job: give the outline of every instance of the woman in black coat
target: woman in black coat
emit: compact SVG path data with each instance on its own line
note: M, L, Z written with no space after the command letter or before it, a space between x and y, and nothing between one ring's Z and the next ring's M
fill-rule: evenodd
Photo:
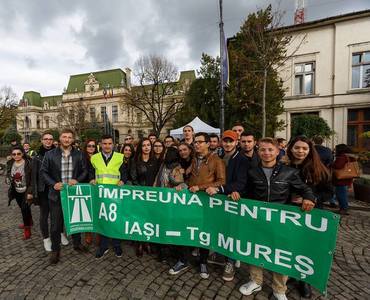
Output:
M23 221L23 226L24 231L23 235L23 239L29 239L31 236L32 216L30 207L32 199L31 168L31 161L29 157L25 155L24 150L20 147L17 146L12 149L11 154L11 160L8 161L7 166L7 183L9 184L8 195L9 201L8 206L14 198L21 210Z

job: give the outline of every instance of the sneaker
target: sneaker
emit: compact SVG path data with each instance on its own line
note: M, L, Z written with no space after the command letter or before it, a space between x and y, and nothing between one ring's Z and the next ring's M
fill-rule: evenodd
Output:
M63 233L61 233L61 241L62 245L66 246L70 243L69 242L65 234Z
M236 268L240 268L241 264L240 260L236 260L235 262L235 266Z
M119 258L123 256L122 255L123 251L122 251L121 247L116 247L114 248L115 256Z
M199 250L199 248L194 248L192 251L192 256L196 257L200 255Z
M257 292L262 290L262 286L253 281L249 281L248 283L242 285L239 289L240 293L247 296L253 294L251 293Z
M54 265L58 263L60 258L60 252L58 251L52 251L50 254L49 259L49 263L52 265Z
M47 239L43 239L43 242L45 251L50 252L51 252L51 239L49 238L45 238Z
M285 294L286 293L277 293L273 292L274 297L278 300L288 300L288 299Z
M95 256L96 259L100 259L101 258L109 252L109 249L105 249L105 250L98 248L98 249Z
M207 279L209 278L209 274L207 265L205 264L200 264L200 277L203 279Z
M207 260L208 263L217 265L224 266L226 262L225 261L225 257L215 252L210 255L209 256Z
M171 275L175 275L180 273L188 269L189 267L188 265L179 260L169 271L170 276Z
M223 280L228 281L232 281L234 278L235 273L235 269L233 263L229 262L227 262L224 269L223 276L222 275Z

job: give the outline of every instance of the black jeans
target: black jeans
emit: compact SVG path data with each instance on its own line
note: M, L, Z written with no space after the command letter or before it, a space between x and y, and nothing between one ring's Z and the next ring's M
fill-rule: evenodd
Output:
M14 195L17 203L21 210L24 226L31 226L32 224L32 216L30 206L27 202L25 193L22 193L14 192Z
M60 251L61 238L61 234L63 231L63 213L60 199L57 200L59 201L53 201L49 199L50 219L51 226L50 227L50 234L52 245L51 247L52 251ZM74 234L72 235L73 245L74 247L79 246L81 243L81 234Z
M48 195L48 191L46 188L46 191L38 193L39 202L40 210L40 228L43 238L44 239L49 238L49 222L48 222L50 210L49 207Z

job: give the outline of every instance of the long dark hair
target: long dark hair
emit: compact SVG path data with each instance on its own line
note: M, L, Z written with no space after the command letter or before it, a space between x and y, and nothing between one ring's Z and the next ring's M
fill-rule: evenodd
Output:
M142 161L142 150L143 142L148 140L151 146L151 150L149 154L149 159L152 159L154 154L153 153L153 146L150 141L149 138L144 138L140 140L136 149L135 155L134 158L135 162Z
M97 148L97 144L96 140L92 139L87 139L84 144L83 151L86 157L89 158L89 154L87 152L87 146L90 142L94 142L95 144L95 149L94 153L95 155L98 151Z
M123 145L121 149L121 153L123 154L124 153L124 149L127 147L129 147L131 151L131 157L128 159L133 159L135 156L135 149L133 145L128 143L127 143L123 144ZM125 156L125 160L127 163L127 159Z
M296 142L300 141L308 144L309 148L309 152L307 156L302 163L302 173L309 183L316 185L322 182L326 182L330 180L330 174L328 169L324 165L321 161L319 156L311 140L305 136L297 136L290 141L287 150L287 154L291 162L295 160L292 150Z
M159 157L159 161L161 161L162 162L164 158L166 150L166 148L163 142L164 141L162 141L159 139L157 139L152 145L152 150L154 157L156 153L154 151L154 146L156 143L160 143L162 146L162 151Z
M339 144L335 146L335 155L338 156L346 154L348 154L352 153L352 151L349 146L348 146L345 144Z

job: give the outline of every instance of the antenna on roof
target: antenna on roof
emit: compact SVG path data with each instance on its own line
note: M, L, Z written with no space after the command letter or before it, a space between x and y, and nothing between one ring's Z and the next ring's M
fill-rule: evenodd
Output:
M304 0L296 0L295 2L296 8L294 16L294 24L300 24L304 23L305 19L305 15Z

